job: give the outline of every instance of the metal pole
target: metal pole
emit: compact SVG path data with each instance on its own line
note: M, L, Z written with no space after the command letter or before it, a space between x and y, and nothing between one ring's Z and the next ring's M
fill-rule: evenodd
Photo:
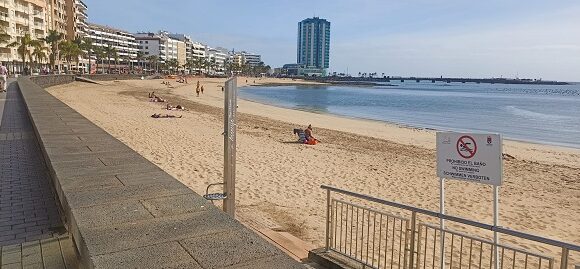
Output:
M327 198L326 217L326 241L325 250L328 251L329 251L330 239L329 232L330 234L330 202L331 194L329 189L327 189Z
M414 263L415 245L416 229L415 231L416 221L416 212L413 211L412 213L411 222L411 232L410 241L411 239L410 246L409 265L408 269L413 269Z
M498 201L499 197L499 187L494 185L493 188L493 220L494 228L497 228L499 224L498 219L499 209L499 205ZM495 261L494 263L495 269L500 269L499 258L498 246L499 242L499 235L495 229L494 230L494 255Z
M562 248L562 253L561 264L560 269L567 269L568 265L568 258L569 250L566 248ZM578 266L577 267L578 269Z
M230 215L230 216L235 218L235 185L236 163L236 135L237 121L236 117L237 105L237 81L235 77L227 81L226 84L224 103L224 149L224 190L226 194L226 198L224 202L224 211Z
M441 231L440 236L441 237L440 242L440 253L441 257L440 264L440 269L444 269L445 267L445 230L444 232L445 226L445 220L442 218L440 218L440 227ZM445 213L445 179L441 177L440 182L440 214L444 215Z

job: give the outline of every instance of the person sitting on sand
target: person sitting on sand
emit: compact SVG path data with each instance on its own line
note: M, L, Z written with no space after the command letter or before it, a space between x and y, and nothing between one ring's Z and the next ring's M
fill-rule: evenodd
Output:
M161 98L157 96L154 96L151 100L151 102L166 102L166 100Z
M307 128L304 130L306 137L306 143L311 144L316 144L316 143L318 140L313 136L312 131L312 127L310 123Z
M177 105L175 108L175 109L180 110L188 110L186 108L180 105Z
M156 97L154 92L152 92L148 94L149 98L155 98Z
M164 114L157 114L157 113L150 116L153 118L182 118L182 115L178 116L166 114L162 115Z
M166 106L166 110L172 110L175 108L170 104L168 103Z

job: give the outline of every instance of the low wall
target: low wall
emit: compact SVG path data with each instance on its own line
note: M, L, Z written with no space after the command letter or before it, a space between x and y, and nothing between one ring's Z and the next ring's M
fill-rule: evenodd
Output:
M75 80L75 75L44 75L40 76L34 76L29 78L36 84L44 88L54 86L70 83L74 82Z
M129 80L140 79L140 78L145 75L135 74L95 74L91 75L81 75L81 77L97 81L104 81L123 80Z
M28 77L20 77L18 83L37 137L67 221L67 226L79 253L82 268L287 268L304 268L303 266L210 203L177 180L50 94ZM58 82L56 78L52 80L34 79L47 85Z

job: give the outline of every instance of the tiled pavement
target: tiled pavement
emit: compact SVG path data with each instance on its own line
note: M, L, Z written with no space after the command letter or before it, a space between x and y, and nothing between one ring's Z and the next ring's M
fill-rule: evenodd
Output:
M12 82L7 93L0 93L0 247L51 238L65 231L61 220L47 171L24 104L16 84Z
M68 235L48 239L31 241L21 244L0 247L0 269L16 269L27 268L50 269L75 269L79 268L79 264L72 240Z

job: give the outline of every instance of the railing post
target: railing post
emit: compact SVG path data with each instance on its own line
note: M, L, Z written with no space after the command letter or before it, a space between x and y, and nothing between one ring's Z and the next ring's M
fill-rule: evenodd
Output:
M330 191L331 190L327 189L327 196L326 215L326 241L325 250L328 251L329 251L330 241L330 206Z
M416 228L416 212L412 211L411 224L411 230L410 245L409 264L408 269L414 269L415 248Z
M567 248L563 247L562 249L562 253L561 264L560 269L567 269L568 265L568 258L569 250Z

